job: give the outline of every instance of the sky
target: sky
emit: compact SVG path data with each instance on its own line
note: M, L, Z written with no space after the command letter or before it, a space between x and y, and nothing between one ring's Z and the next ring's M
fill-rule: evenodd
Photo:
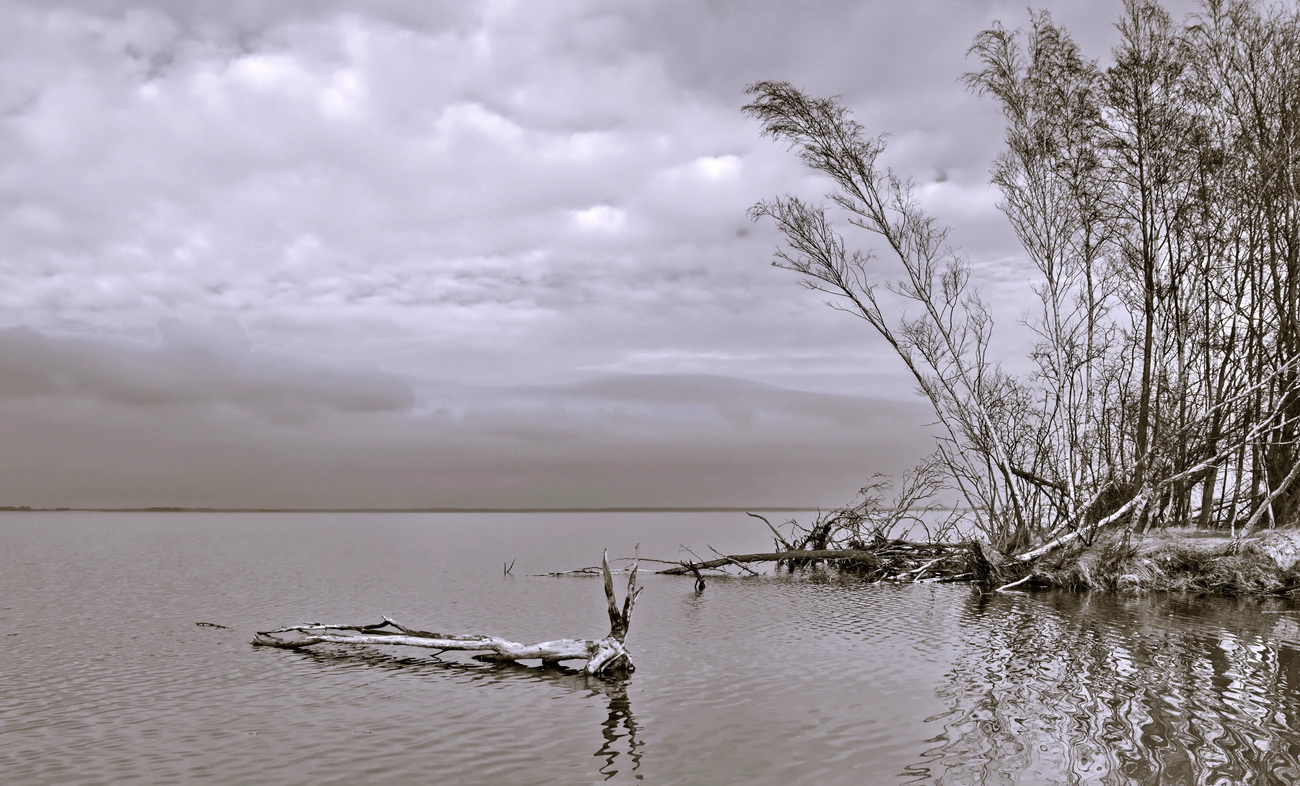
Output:
M1002 134L996 107L962 88L971 38L995 20L1024 27L1026 6L998 0L727 2L720 0L471 0L431 3L402 0L0 0L0 364L0 506L392 507L831 506L846 503L874 472L897 473L928 452L926 411L900 366L862 322L828 308L791 273L769 266L777 232L746 217L752 203L786 192L817 198L827 188L740 112L748 83L784 79L813 95L840 95L868 130L892 134L887 163L915 179L924 205L952 228L1014 354L1030 274L986 180ZM1096 58L1113 46L1120 1L1040 3Z

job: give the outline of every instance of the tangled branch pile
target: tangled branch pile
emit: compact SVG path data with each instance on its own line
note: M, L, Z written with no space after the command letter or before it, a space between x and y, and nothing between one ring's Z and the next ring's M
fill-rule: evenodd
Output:
M764 522L773 533L774 551L758 553L722 555L715 559L687 562L659 571L663 574L694 574L703 586L701 572L765 561L792 570L828 563L874 582L991 581L999 575L978 541L955 542L943 539L947 524L936 527L920 518L918 510L904 501L921 502L927 497L927 479L910 472L898 497L888 506L880 495L890 482L878 478L862 490L858 504L824 513L806 528L793 520L786 523L790 534L785 534L764 517L754 513L746 514ZM923 542L897 537L894 533L919 528L928 538Z
M979 544L974 542L952 544L911 542L902 540L883 541L859 548L843 548L812 550L802 549L746 554L727 555L703 562L685 562L658 572L662 574L679 575L689 573L699 576L701 571L759 562L768 562L794 569L825 563L834 563L841 571L850 572L874 582L945 582L974 581L988 575L989 564Z

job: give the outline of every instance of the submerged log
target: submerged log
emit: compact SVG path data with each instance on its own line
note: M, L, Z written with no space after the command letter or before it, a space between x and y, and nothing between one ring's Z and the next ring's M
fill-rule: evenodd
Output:
M610 626L609 634L601 639L560 639L531 644L525 644L490 635L463 635L439 633L408 628L386 617L379 623L371 625L338 625L312 623L258 632L252 641L252 645L296 649L322 644L357 646L411 646L446 651L476 652L475 659L488 662L538 660L546 664L572 660L586 660L581 670L585 674L602 675L631 672L635 670L624 644L636 598L641 591L636 585L637 565L629 571L626 593L620 609L616 599L607 554L601 559Z
M657 573L676 575L691 573L695 570L713 569L731 564L757 562L782 562L792 560L823 560L827 561L865 559L871 558L877 553L868 549L819 549L817 550L795 550L733 555L727 555L717 559L692 563L684 563L659 571Z

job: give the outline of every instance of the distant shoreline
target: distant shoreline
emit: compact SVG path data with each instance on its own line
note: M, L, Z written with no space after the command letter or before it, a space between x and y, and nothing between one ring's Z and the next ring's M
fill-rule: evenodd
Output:
M655 513L794 512L806 512L827 509L815 506L799 507L549 507L527 508L467 507L383 508L231 508L197 507L91 508L60 507L46 508L19 506L0 506L0 513L12 512L27 513L51 512L182 513Z

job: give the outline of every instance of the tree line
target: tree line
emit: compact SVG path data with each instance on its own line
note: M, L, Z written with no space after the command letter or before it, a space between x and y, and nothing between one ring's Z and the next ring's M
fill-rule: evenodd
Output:
M1026 323L1034 335L1030 373L1007 373L991 348L995 316L972 281L972 263L949 244L949 230L918 201L912 181L882 163L888 138L869 134L839 99L808 96L784 81L753 84L745 111L833 184L825 205L786 195L756 204L751 214L774 221L785 237L773 263L801 274L806 285L832 295L831 304L864 320L894 351L934 410L935 450L908 478L907 489L950 487L963 498L973 524L996 549L1026 558L1107 528L1192 524L1224 527L1238 534L1300 522L1300 86L1300 10L1256 0L1205 0L1196 12L1178 22L1154 0L1125 0L1108 65L1086 58L1067 31L1038 11L1021 31L995 25L977 35L969 53L977 69L964 76L968 88L998 104L1005 122L1005 145L992 167L992 180L1035 280L1036 303Z

